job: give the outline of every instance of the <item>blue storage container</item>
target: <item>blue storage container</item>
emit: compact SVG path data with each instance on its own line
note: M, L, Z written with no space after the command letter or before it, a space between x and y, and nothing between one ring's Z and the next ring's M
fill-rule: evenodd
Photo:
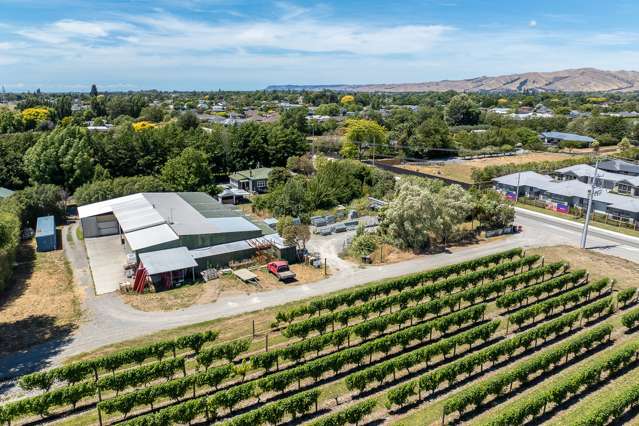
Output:
M37 246L37 251L42 252L55 250L57 246L56 241L56 232L54 216L47 216L45 217L39 217L37 220L36 232L35 234Z

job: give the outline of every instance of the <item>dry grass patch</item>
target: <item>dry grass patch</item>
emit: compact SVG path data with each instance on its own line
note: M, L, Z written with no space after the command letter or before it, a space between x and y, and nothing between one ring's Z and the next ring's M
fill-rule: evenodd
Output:
M129 293L121 295L123 301L136 309L147 312L154 311L172 311L185 308L195 303L206 291L210 283L203 284L186 285L181 287L159 292L139 294L135 293Z
M552 246L527 250L527 253L534 254L539 254L545 257L546 262L555 262L560 260L564 260L568 261L573 269L586 269L594 280L606 277L616 279L615 290L631 287L639 287L639 267L636 263L617 257L604 254L591 250L584 250L570 246Z
M243 294L247 295L294 285L298 285L315 282L325 278L323 268L316 268L303 264L295 264L290 267L292 271L296 273L297 280L289 283L282 283L264 267L251 271L257 275L259 280L259 284L245 283L230 274L205 283L199 283L154 293L139 294L135 293L121 294L122 300L136 309L147 312L158 311L172 311L186 308L193 305L212 303L225 296Z
M531 162L564 160L570 158L570 155L563 153L539 152L535 152L526 154L511 156L486 158L470 160L461 160L455 163L446 163L439 165L435 164L431 165L412 165L406 164L398 166L405 169L437 176L441 176L462 182L473 183L471 176L473 169L482 169L488 166L510 164L519 164Z
M18 255L18 265L6 291L0 297L0 343L0 355L22 350L51 339L66 337L77 327L81 314L80 304L72 279L72 272L61 250L43 253L36 253L33 241L22 246Z

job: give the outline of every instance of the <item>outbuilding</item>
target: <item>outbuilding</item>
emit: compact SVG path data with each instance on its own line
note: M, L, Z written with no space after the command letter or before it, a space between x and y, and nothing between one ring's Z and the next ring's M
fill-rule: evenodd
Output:
M42 252L46 252L55 250L57 245L55 222L54 216L45 216L37 218L36 232L35 234L37 247L37 251Z

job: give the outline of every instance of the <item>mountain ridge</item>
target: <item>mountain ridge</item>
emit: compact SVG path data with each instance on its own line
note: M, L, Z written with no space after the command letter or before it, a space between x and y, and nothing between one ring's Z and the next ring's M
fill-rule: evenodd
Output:
M519 73L496 76L482 76L461 80L451 80L429 81L417 83L359 84L298 85L270 85L265 90L307 90L311 91L328 90L356 92L426 92L430 91L441 92L451 90L459 92L523 92L527 91L542 92L632 92L639 91L639 72L623 70L614 71L602 70L594 68L578 68L547 72L535 72Z

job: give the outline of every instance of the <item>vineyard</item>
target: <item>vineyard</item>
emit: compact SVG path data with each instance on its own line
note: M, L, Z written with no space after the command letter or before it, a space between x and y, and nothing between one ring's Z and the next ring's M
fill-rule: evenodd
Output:
M217 330L208 330L126 349L21 377L18 383L30 396L0 405L0 422L10 425L43 423L121 425L217 424L232 426L251 425L308 424L319 426L378 424L424 425L461 423L508 425L549 422L578 404L580 400L625 378L614 399L596 397L582 416L564 424L602 425L636 416L639 382L639 341L634 333L639 329L638 295L635 287L618 288L614 279L602 277L593 280L587 270L574 268L566 261L549 262L542 256L515 249L469 261L375 283L323 297L272 314L264 343L256 338L259 333L228 340Z

